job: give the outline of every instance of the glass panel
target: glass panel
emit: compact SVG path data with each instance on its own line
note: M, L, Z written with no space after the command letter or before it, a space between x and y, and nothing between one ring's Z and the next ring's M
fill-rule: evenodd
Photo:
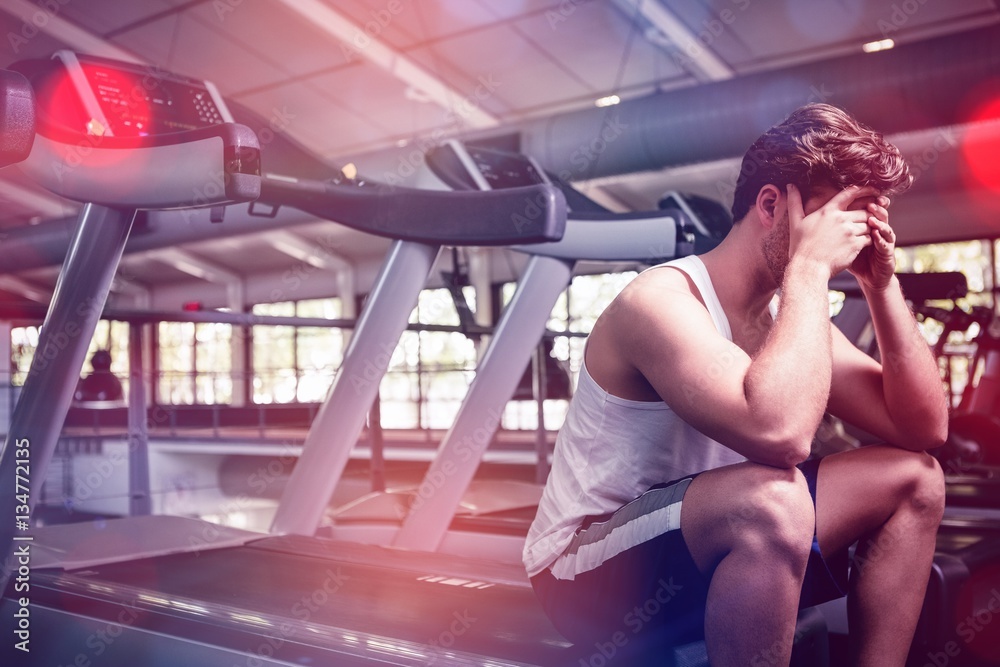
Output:
M22 386L27 375L32 360L38 345L39 327L33 326L17 327L11 329L12 357L11 363L12 377L12 385Z
M284 403L296 401L296 387L294 327L286 326L254 326L253 333L252 364L254 372L254 401L262 403Z
M284 302L255 304L252 308L252 314L270 316L294 316L296 308L295 302Z
M195 327L193 323L163 322L158 324L159 356L159 365L160 377L158 383L158 402L166 404L193 404L195 399L193 374L194 368L194 343Z
M383 377L379 388L381 416L381 425L385 428L419 428L420 391L418 372L402 371L390 371Z
M426 404L421 425L422 428L439 429L447 429L453 424L458 410L466 394L474 375L472 371L444 371L424 373L423 390Z
M232 326L228 324L197 324L196 329L196 338L197 342L195 366L198 373L209 372L230 372L232 365Z
M300 317L320 318L331 319L338 319L342 317L342 310L340 298L334 297L320 299L304 300L297 302L296 307L296 314Z
M447 289L425 289L420 293L417 306L411 316L409 322L428 324L436 324L456 326L460 323L452 296Z
M325 396L331 384L335 373L342 363L343 337L342 331L333 329L302 327L297 332L297 357L300 379L296 400L307 402L321 401Z

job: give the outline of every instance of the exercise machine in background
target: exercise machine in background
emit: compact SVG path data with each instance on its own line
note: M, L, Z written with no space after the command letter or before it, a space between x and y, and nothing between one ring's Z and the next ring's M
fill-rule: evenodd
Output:
M3 663L34 665L70 664L121 665L231 664L245 659L269 665L300 664L554 664L566 648L512 568L473 567L467 560L424 557L309 537L285 538L229 529L194 519L146 515L106 521L31 528L12 536L4 523L3 545L9 552L15 537L31 539L30 605L24 606L13 580L0 604L0 629L11 638L22 606L31 617L31 654L19 652L11 641L0 646ZM34 82L42 118L28 172L53 192L86 203L43 329L43 337L14 416L10 438L30 445L5 448L1 468L13 475L17 452L29 451L33 479L43 478L136 209L215 205L257 199L261 188L257 141L248 129L228 123L224 103L207 83L127 64L66 54L48 62L28 62L19 66ZM345 369L368 362L366 345L382 341L381 325L405 322L440 244L465 235L476 244L559 239L565 217L561 194L547 186L501 193L422 193L354 183L312 183L285 176L266 190L271 204L295 202L303 208L328 207L330 216L347 223L357 219L387 235L420 235L396 243L346 353ZM522 226L512 221L530 199L539 214ZM381 297L401 308L379 321ZM461 581L437 574L474 571L482 576ZM1 499L11 518L16 514L13 493ZM413 295L410 304L396 300L395 286ZM145 461L130 460L130 470L145 471ZM83 142L93 149L80 156L73 150ZM372 401L358 402L361 421ZM96 106L112 105L98 121ZM129 391L142 391L142 382L132 382ZM197 126L178 133L178 123ZM218 182L211 197L205 185ZM62 338L70 326L76 335Z

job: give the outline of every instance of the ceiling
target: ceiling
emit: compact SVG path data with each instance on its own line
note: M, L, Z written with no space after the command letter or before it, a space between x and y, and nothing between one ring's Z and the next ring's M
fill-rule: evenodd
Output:
M924 0L537 0L81 0L0 0L0 33L7 35L7 48L0 50L0 67L24 58L46 57L59 48L150 63L172 71L213 81L227 98L247 106L333 166L405 150L423 138L501 131L557 114L593 108L597 99L616 94L622 101L859 52L865 43L891 36L898 46L1000 23L1000 12L994 0L931 2ZM206 239L179 249L187 263L170 253L127 255L118 295L158 307L175 307L195 290L223 302L226 282L243 281L247 299L267 300L267 287L303 263L266 232ZM614 209L652 209L663 191L677 187L711 194L710 182L734 163L725 161L595 179L580 186ZM0 229L6 232L74 214L78 206L39 190L13 167L0 172ZM325 222L308 222L292 230L309 244L334 234L338 256L358 267L361 275L371 275L386 244ZM55 283L56 268L46 267L0 276L0 290L10 299L45 301ZM313 285L298 294L301 299L334 290L333 267L319 265ZM187 269L200 262L202 274Z

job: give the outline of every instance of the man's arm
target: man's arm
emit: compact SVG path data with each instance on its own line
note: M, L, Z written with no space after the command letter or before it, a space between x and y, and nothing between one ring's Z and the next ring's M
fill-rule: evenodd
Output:
M894 244L895 236L888 222L888 199L882 197L869 207L873 244L862 253L850 269L858 279L869 306L882 360L881 365L854 348L838 330L835 338L833 383L829 407L833 413L900 447L919 451L941 445L948 435L948 408L937 365L927 343L920 333L895 276Z
M664 401L688 423L751 460L780 467L791 467L808 457L810 444L828 401L831 384L832 360L827 284L831 274L848 265L868 241L862 212L845 210L861 189L848 187L813 215L804 216L798 192L790 190L791 257L785 271L782 304L778 318L762 347L753 358L717 333L706 311L694 296L681 290L666 290L652 278L629 293L622 305L629 311L628 317L620 317L614 334L620 336L627 361L637 368Z
M839 330L834 330L834 368L830 407L832 413L901 448L919 451L939 446L946 440L948 429L948 406L936 362L904 299L897 281L894 277L888 288L880 292L864 291L871 311L882 360L880 364L853 346Z

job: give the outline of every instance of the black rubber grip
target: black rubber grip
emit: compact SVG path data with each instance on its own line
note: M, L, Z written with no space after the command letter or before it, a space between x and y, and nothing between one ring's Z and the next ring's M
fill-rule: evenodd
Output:
M289 206L370 234L396 239L443 245L503 246L558 241L566 229L566 203L563 194L552 186L544 185L485 192L455 192L423 190L378 184L337 183L320 181L303 181L289 182L264 176L259 202L276 206Z

